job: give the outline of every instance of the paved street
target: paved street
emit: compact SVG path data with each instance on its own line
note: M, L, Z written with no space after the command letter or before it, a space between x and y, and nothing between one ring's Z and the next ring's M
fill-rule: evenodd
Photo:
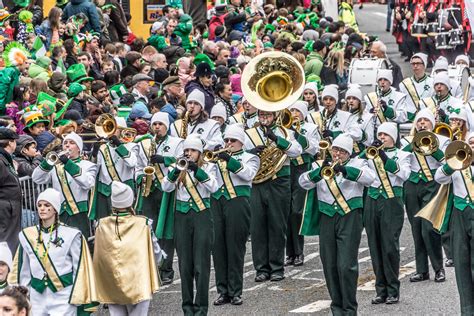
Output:
M243 305L237 307L230 305L218 307L213 306L212 302L217 296L214 279L214 271L211 272L210 305L209 314L214 315L282 315L303 314L328 315L330 302L324 279L319 252L319 238L306 238L305 247L305 266L295 268L291 267L285 270L286 279L280 282L254 283L255 272L252 264L250 243L247 244L247 253L245 263ZM410 283L407 276L414 272L414 248L408 221L406 218L401 237L401 263L402 267L400 277L402 281L400 304L388 306L389 305L374 306L369 302L375 295L371 262L365 231L359 250L359 268L360 272L358 298L360 315L380 315L384 314L397 315L459 314L458 298L454 276L454 268L447 268L447 281L439 285L432 280L415 284ZM379 35L380 39L388 45L389 57L394 58L401 66L405 75L409 73L408 69L409 65L402 60L391 34L385 32L386 5L366 5L363 10L355 9L361 29L365 32ZM150 315L176 315L181 314L180 289L180 281L177 266L177 258L175 258L175 266L176 276L175 281L172 285L163 287L161 291L155 295L150 311ZM431 271L431 279L435 273Z

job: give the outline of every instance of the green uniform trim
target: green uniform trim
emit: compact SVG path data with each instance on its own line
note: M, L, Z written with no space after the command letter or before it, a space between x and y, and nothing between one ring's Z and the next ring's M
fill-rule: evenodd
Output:
M174 183L178 179L180 172L178 169L175 168L169 172L167 176L168 180Z
M176 158L172 157L164 157L164 163L165 167L169 167L177 161Z
M282 177L285 176L290 176L290 166L288 165L284 166L276 173L276 178Z
M438 161L442 161L444 158L444 154L442 150L438 148L438 150L431 155L434 158Z
M302 146L303 150L307 150L309 147L309 143L306 137L300 134L299 134L296 140L297 140L298 143Z
M121 145L117 147L115 151L116 151L118 155L122 158L126 158L130 157L130 153L128 149L126 148L125 144L121 144Z
M199 167L195 173L195 177L198 181L202 183L208 181L210 179L208 175L203 169L200 168Z
M46 277L46 279L39 279L32 277L31 278L31 287L40 293L43 293L44 291L47 287L54 293L58 292L57 291L56 287L54 286L49 277ZM71 272L64 275L59 276L59 279L64 287L64 288L73 284L73 273Z
M44 160L42 160L40 164L40 168L44 171L48 172L52 170L54 167L54 166L49 164L49 162L48 164L45 158Z
M235 173L237 173L243 169L243 166L241 162L232 157L231 157L229 161L227 163L227 169L232 172Z
M395 160L391 159L387 159L384 165L385 170L393 174L394 174L398 173L400 169L398 164Z
M312 182L316 183L322 180L321 173L321 169L323 168L316 168L308 174L309 178Z
M413 122L416 116L416 115L415 113L407 112L407 117L409 122Z
M421 169L417 172L414 172L412 171L408 180L409 181L413 183L419 183L420 181L420 180L424 182L429 182L427 178ZM436 169L430 171L433 175L436 171Z
M191 210L193 210L196 212L200 212L199 208L192 198L191 197L188 201L184 201L176 200L176 211L183 213L187 213ZM202 202L203 201L206 208L207 209L211 208L210 207L210 198L202 198Z
M250 197L251 192L251 188L252 187L243 185L241 186L234 186L235 194L236 192L237 197ZM224 185L211 195L213 196L212 197L217 200L223 197L227 200L230 200L231 198L229 193L225 186L226 185Z
M291 158L290 161L294 166L298 166L304 164L310 164L314 161L314 157L309 154L305 153L304 153L299 157L302 159L302 163L299 163L299 159L295 158Z
M285 151L289 149L292 143L282 137L277 136L277 139L276 144L278 148Z
M360 169L354 167L348 166L345 167L347 172L345 176L346 179L356 182L358 180L362 173Z
M452 175L455 171L456 170L453 170L448 164L444 164L446 165L443 165L442 169L441 169L444 174L448 176Z
M76 202L76 205L79 211L79 213L88 212L89 210L88 205L88 201L79 201L81 202ZM62 203L61 207L61 211L60 214L62 214L64 212L66 212L71 216L75 215L66 200Z
M337 213L342 216L347 215L335 200L333 204L324 203L326 202L319 201L319 208L320 212L321 212L331 217L332 217ZM350 209L350 211L363 207L363 198L361 197L355 197L349 200L345 200Z
M371 187L369 187L367 192L368 196L374 199L377 199L382 196L385 200L389 198L387 194L382 185L377 188ZM393 186L392 189L395 197L402 198L403 196L403 187L397 187Z
M337 138L339 135L343 133L343 131L333 131L333 139Z
M111 194L111 184L107 185L99 181L97 183L97 191L105 196L109 197ZM123 182L133 189L134 190L135 190L134 186L134 182L133 179L130 179Z
M393 108L387 106L385 110L384 112L383 110L383 114L386 118L391 119L395 118L395 112Z
M65 165L64 166L65 171L66 171L73 177L77 177L81 175L82 171L80 166L70 159L69 159Z
M465 208L469 207L473 209L474 209L474 201L470 199L469 195L466 195L465 199L458 196L454 196L454 207L458 209L460 211L464 211Z

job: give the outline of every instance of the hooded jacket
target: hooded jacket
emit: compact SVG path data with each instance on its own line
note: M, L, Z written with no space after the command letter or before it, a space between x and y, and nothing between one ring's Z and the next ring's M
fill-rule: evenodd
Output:
M28 71L29 76L33 79L40 79L44 81L48 81L50 77L48 71L44 68L43 68L36 64L31 64Z
M100 34L101 32L99 17L96 6L90 1L86 0L72 0L64 7L62 18L63 22L66 22L68 18L75 15L80 13L84 13L88 17L89 21L88 22L81 31L82 32L88 31L86 32L94 31Z
M37 142L29 135L22 135L17 141L17 146L15 151L14 160L18 163L18 167L17 171L19 177L27 176L31 176L35 168L40 164L42 160L42 156L29 157L25 156L22 152L26 145Z

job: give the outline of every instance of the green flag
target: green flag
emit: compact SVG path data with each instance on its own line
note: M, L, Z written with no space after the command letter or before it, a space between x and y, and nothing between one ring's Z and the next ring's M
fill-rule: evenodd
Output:
M40 57L45 56L47 51L44 45L44 44L39 36L36 36L32 46L32 52L36 58Z

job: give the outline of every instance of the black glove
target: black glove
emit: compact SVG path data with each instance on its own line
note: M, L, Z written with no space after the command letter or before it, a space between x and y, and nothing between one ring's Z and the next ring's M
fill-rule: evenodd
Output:
M196 172L198 170L198 166L196 162L192 161L189 161L188 164L188 168L191 172L192 171Z
M100 142L94 142L92 146L91 157L96 158L98 154L101 144Z
M231 157L229 153L225 152L222 152L218 154L218 158L220 159L228 162L229 161Z
M385 113L386 107L387 109L387 105L386 101L382 100L378 101L380 102L380 107L383 113L384 111Z
M389 159L385 152L381 149L380 151L379 149L379 156L384 163L385 164L387 160L388 159Z
M344 176L348 175L347 174L347 172L346 167L340 164L338 164L333 168L336 174L340 172Z
M150 162L153 164L165 163L164 162L164 157L160 155L152 155L150 158Z
M111 144L115 146L116 147L120 146L122 143L116 135L114 135L110 137Z
M219 150L223 148L222 145L219 144L215 146L213 150L214 151L215 151Z
M329 157L326 157L322 164L322 167L325 167L330 165L330 161Z
M438 112L439 121L442 122L446 122L447 118L447 114L446 113L443 109L439 109Z
M64 166L69 160L69 158L64 154L60 156L59 159Z
M379 147L383 144L381 140L377 139L375 139L372 144L371 146L378 147Z
M333 132L331 130L325 129L327 130L324 130L322 135L324 139L325 138L328 138L333 137Z
M263 151L266 147L262 145L258 145L260 146L257 146L249 151L251 154L258 155Z
M270 127L266 127L265 129L265 133L264 136L271 140L275 142L277 141L277 137L273 131Z

